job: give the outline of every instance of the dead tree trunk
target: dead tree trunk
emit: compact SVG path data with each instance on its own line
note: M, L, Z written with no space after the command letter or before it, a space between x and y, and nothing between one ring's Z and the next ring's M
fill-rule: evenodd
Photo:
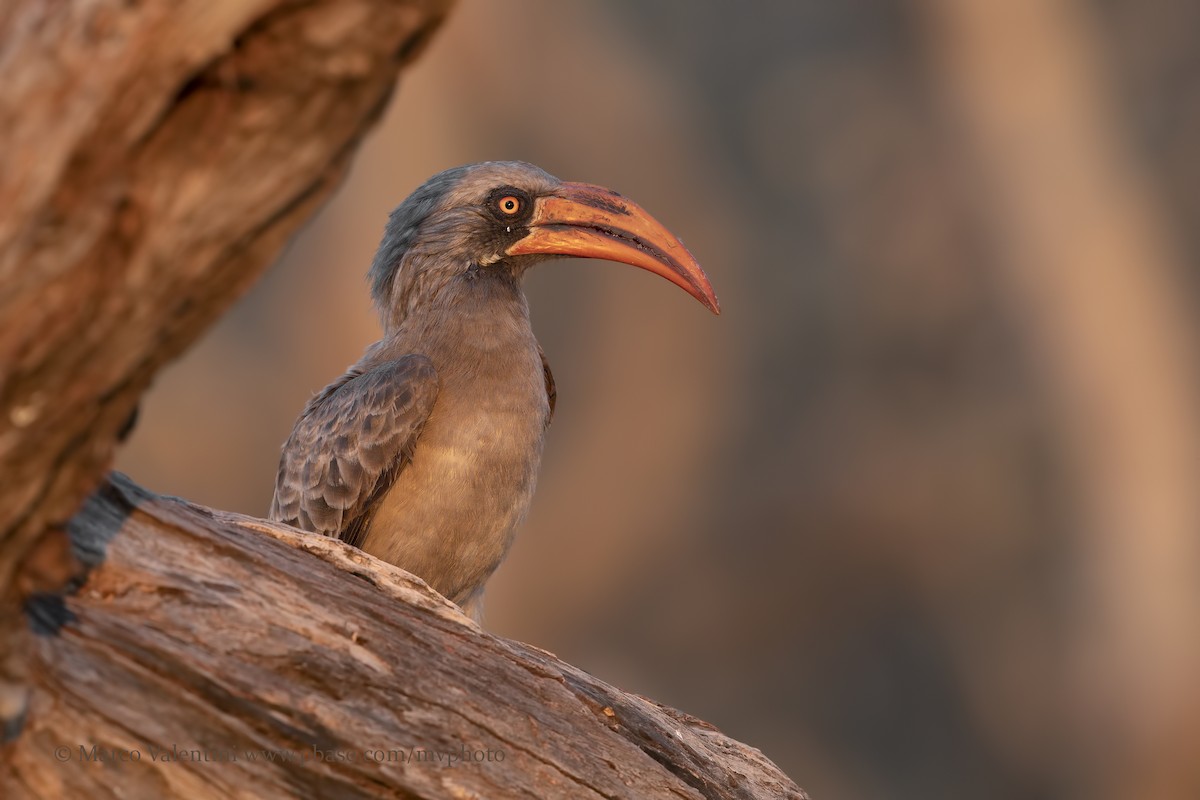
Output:
M117 475L91 498L69 527L76 554L92 568L84 586L72 595L36 595L30 603L38 667L31 679L36 690L28 724L0 771L0 793L5 797L226 797L230 796L644 798L801 798L801 792L758 751L730 740L703 722L615 689L535 648L488 635L417 578L335 540L155 496Z
M10 595L18 566L36 540L69 518L109 464L116 440L154 372L188 345L247 287L343 175L353 150L392 92L398 72L447 12L445 0L261 0L122 3L103 0L15 0L0 7L0 144L0 471L0 596Z
M7 797L272 797L805 798L804 794L758 751L729 739L705 723L637 696L621 692L535 648L488 635L417 578L339 541L154 495L116 474L103 484L67 526L74 555L88 567L83 581L66 593L35 593L28 598L32 701L22 733L6 746L0 769L0 796Z
M61 529L108 468L117 439L156 370L194 340L253 280L342 176L356 145L387 102L400 69L419 49L447 12L448 0L193 0L126 3L109 0L14 0L0 4L0 382L0 721L18 717L25 702L23 652L15 643L23 624L15 606L32 591L60 587L73 571Z
M335 541L154 496L121 477L103 479L117 440L154 372L183 349L241 293L339 180L355 147L390 95L398 73L445 17L449 0L154 0L138 4L91 0L14 0L0 6L0 144L0 640L0 797L324 796L485 797L804 797L765 757L693 718L617 691L533 648L487 635L414 577Z

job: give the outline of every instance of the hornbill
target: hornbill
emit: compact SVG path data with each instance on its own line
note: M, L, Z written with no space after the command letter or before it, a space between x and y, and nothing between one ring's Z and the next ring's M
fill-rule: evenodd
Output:
M484 584L503 559L530 504L556 393L553 378L531 327L521 279L530 266L553 256L592 257L622 262L652 271L677 284L716 314L720 308L707 276L681 242L637 205L610 190L588 184L564 182L525 162L488 162L446 170L428 180L392 212L368 276L385 333L347 372L308 401L283 449L269 518L341 539L417 575L477 619Z

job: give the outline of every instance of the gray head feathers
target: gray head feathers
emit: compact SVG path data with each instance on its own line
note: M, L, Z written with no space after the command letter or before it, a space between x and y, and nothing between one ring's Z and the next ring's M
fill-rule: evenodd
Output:
M391 213L381 242L368 273L372 296L380 310L385 313L390 302L396 274L400 267L402 258L418 234L422 222L436 209L441 206L444 197L452 186L458 183L471 166L461 166L446 170L433 176L420 186Z
M372 296L385 320L404 311L395 307L405 293L400 284L418 280L416 275L401 275L401 270L416 268L405 266L407 254L422 234L432 234L439 226L426 224L430 219L449 209L482 204L491 190L504 185L511 185L524 189L534 196L552 191L561 182L536 166L523 162L485 162L448 169L432 177L420 186L391 213L381 243L368 273ZM441 233L453 233L453 227L447 227ZM441 220L447 226L453 225L452 220Z

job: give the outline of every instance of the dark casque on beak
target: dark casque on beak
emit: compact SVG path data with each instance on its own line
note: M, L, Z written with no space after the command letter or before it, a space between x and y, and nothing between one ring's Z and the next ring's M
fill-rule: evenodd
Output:
M604 259L640 267L660 275L684 289L715 314L720 314L720 306L709 280L699 264L677 237L635 203L603 187L580 183L563 183L554 195L537 198L529 225L530 233L506 250L507 255L544 254Z

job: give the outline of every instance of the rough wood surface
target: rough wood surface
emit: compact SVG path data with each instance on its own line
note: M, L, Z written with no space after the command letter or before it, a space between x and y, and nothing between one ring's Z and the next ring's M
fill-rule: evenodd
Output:
M76 555L92 568L84 585L65 598L49 594L34 598L34 699L26 729L0 765L0 795L4 797L305 797L804 798L804 794L758 751L728 739L709 725L644 699L620 692L545 652L487 634L419 580L338 541L154 495L116 475L93 496L69 529Z
M448 0L194 0L129 3L112 0L10 0L0 4L0 325L0 722L9 736L24 707L24 655L16 643L24 622L15 607L28 593L59 587L76 569L60 529L108 468L116 442L155 371L185 348L251 283L344 173L353 149L388 101L400 69L420 48L447 12Z
M189 344L247 287L342 176L355 146L386 104L401 66L416 53L447 12L448 0L196 0L129 3L112 0L7 0L0 7L0 138L0 474L0 596L10 595L14 573L37 539L70 516L107 468L117 437L155 371Z

